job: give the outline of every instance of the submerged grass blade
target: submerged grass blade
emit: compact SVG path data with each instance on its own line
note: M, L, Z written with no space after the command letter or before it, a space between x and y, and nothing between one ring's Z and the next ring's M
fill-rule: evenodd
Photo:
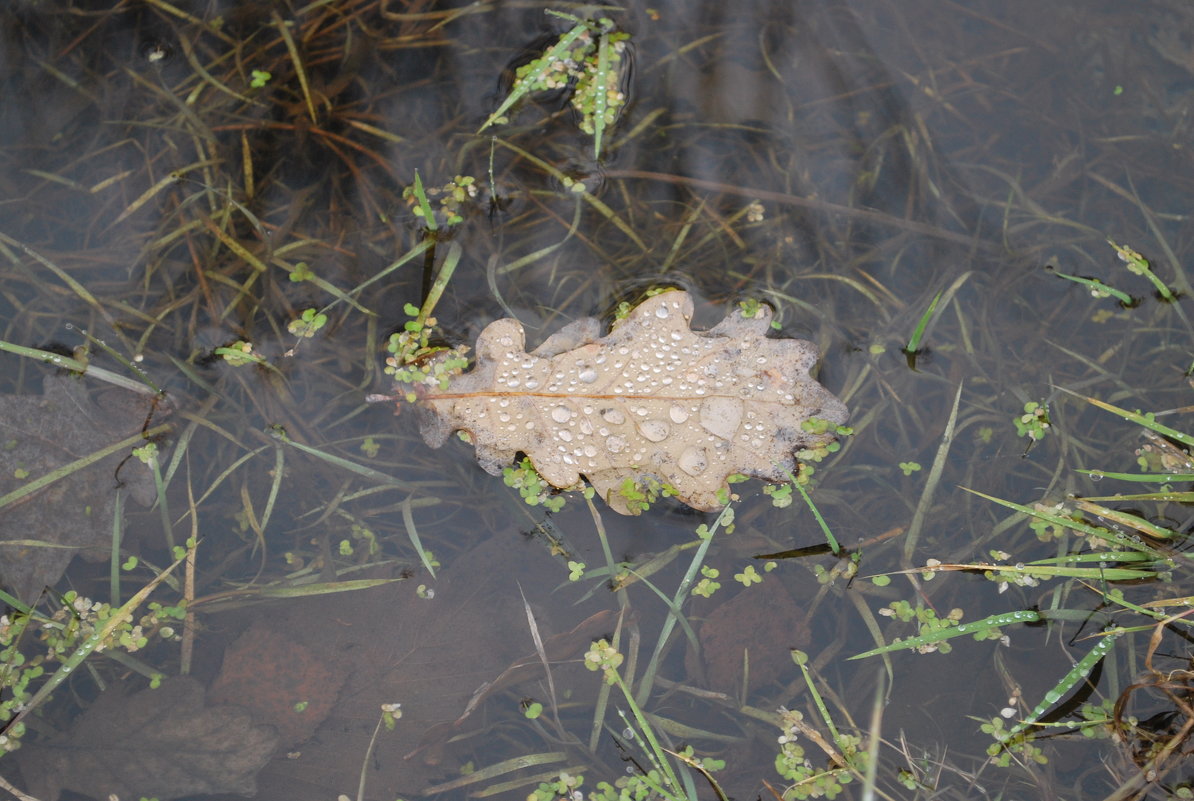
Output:
M289 24L275 11L272 15L272 19L284 41L298 79L307 110L313 125L319 125L318 118L305 69L300 56L297 46L291 33Z
M434 567L426 551L422 545L413 517L411 502L409 495L401 504L403 522L408 536L423 565L433 579L436 577Z
M368 467L303 444L291 439L281 427L275 426L270 429L270 434L287 445L296 449L325 461L335 466L374 481L380 484L392 486L406 490L417 490L417 486Z
M905 538L903 553L904 564L910 565L912 555L915 551L937 487L940 481L948 454L952 446L963 384L959 383L951 410L933 463L926 478L924 487Z
M679 611L688 595L715 535L726 519L733 514L731 505L727 505L708 529L708 536L704 537L693 558L672 600L668 616L661 628L656 644L639 684L637 702L642 705L650 695L654 682L654 678L665 646L678 622Z
M463 777L423 789L423 794L428 796L468 786L477 782L486 780L528 767L565 761L569 756L564 752L546 752L535 754L529 754L505 760L474 771ZM558 775L558 770L551 774Z
M144 432L140 432L60 467L0 497L0 510L23 498L113 454L127 450L144 442L172 430L171 424L162 424Z

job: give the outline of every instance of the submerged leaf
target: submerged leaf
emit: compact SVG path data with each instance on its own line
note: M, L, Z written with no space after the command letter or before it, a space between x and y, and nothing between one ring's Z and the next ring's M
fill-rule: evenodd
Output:
M27 484L85 458L141 430L153 399L122 390L106 392L95 402L82 380L70 375L50 375L43 382L43 395L0 395L0 495L10 501L0 505L5 524L0 534L0 584L26 603L34 601L44 586L54 584L77 552L90 561L108 559L117 491L122 486L144 505L152 504L155 494L152 473L126 450L68 472L35 492L20 494Z
M601 338L599 321L588 317L566 326L528 354L522 325L515 319L496 320L483 331L476 343L477 363L471 372L453 377L445 388L426 391L423 436L432 447L441 446L453 430L466 430L475 444L478 462L491 474L498 475L520 451L526 453L542 477L556 488L575 487L583 475L617 512L634 514L623 490L652 479L672 488L680 501L709 512L723 506L728 496L727 476L739 473L779 482L795 469L794 451L833 439L822 427L807 431L803 425L811 418L842 425L849 415L845 405L808 375L819 355L812 342L767 338L772 311L762 305L751 318L736 309L710 331L692 331L693 300L687 293L675 290L648 298Z
M206 705L202 686L189 676L164 680L158 689L146 689L128 696L121 684L108 687L70 730L46 742L25 746L14 755L31 792L44 801L55 801L63 790L72 790L101 798L115 796L124 799L155 797L163 801L184 796L219 793L254 794L256 774L269 758L278 738L268 726L253 725L247 712L239 707Z

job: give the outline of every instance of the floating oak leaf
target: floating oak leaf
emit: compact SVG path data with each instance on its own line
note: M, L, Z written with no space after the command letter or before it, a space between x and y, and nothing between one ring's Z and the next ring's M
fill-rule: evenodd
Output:
M688 293L673 290L647 299L601 338L599 321L588 317L566 326L533 351L526 352L523 326L514 319L499 319L483 330L476 343L477 360L473 371L451 378L446 388L423 393L427 414L422 433L428 444L438 448L455 429L468 431L481 466L496 476L520 451L526 453L543 479L558 488L575 487L583 475L619 513L637 514L621 490L653 479L673 488L681 501L706 512L720 508L728 496L727 477L735 472L781 482L794 468L794 451L832 439L832 433L807 432L801 425L812 417L841 425L849 414L844 404L808 375L819 355L815 346L803 340L767 338L772 311L763 305L752 318L736 309L710 331L696 332L689 327L694 305Z
M255 774L268 760L278 739L270 727L253 725L248 712L236 706L206 706L203 687L189 676L164 680L159 688L127 694L120 684L107 688L70 730L46 742L24 746L14 756L32 793L44 801L54 801L67 789L99 798L115 796L124 799L157 797L160 801L198 794L231 793L249 796L255 792Z

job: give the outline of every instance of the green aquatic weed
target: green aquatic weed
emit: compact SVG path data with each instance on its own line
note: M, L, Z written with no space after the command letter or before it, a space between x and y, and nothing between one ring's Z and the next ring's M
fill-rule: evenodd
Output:
M1048 409L1048 404L1044 402L1029 401L1023 405L1023 413L1013 419L1018 436L1025 437L1034 443L1044 438L1051 427L1051 422Z
M288 325L288 332L303 339L312 337L327 324L327 316L313 308L309 308L302 311L300 318L291 321Z
M630 35L618 30L611 18L584 19L569 14L548 10L549 14L572 22L573 26L562 34L539 56L517 68L509 93L499 106L482 125L478 133L492 125L509 122L508 114L520 101L533 94L563 91L570 94L570 104L579 114L578 128L594 138L594 158L600 158L605 131L616 122L626 103L626 96L621 87L626 65L624 56Z

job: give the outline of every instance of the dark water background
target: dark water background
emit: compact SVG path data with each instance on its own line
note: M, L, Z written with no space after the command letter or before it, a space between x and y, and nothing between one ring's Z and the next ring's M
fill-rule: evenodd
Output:
M284 578L411 577L390 589L280 603L211 604L200 616L192 673L210 683L228 645L251 626L302 646L343 685L324 724L258 776L259 798L354 796L363 761L369 798L392 798L514 755L558 750L517 711L520 697L546 698L540 675L492 699L479 731L416 769L403 757L422 740L380 741L366 758L380 702L403 701L409 731L454 718L470 691L532 651L519 586L552 634L619 604L598 579L568 584L568 568L531 533L545 519L572 559L603 565L592 513L577 497L558 515L531 508L478 468L465 444L426 450L411 414L363 403L367 393L387 390L380 346L422 296L431 260L416 259L328 311L328 327L297 346L285 323L335 299L323 286L287 280L297 262L347 293L418 244L422 230L401 194L417 170L430 187L470 174L484 187L452 237L464 254L436 314L450 343L470 342L488 322L514 311L534 343L575 317L604 316L651 285L683 286L699 297L696 328L712 325L741 297L766 298L780 311L784 335L812 340L823 350L818 379L851 406L856 434L817 471L813 497L839 540L863 548L864 576L925 563L989 561L994 548L1021 562L1054 555L1023 523L960 487L1028 504L1103 491L1074 468L1133 469L1138 430L1060 390L1158 412L1189 405L1189 297L1165 304L1118 260L1106 237L1139 249L1175 290L1188 290L1194 49L1187 2L746 2L646 4L610 13L633 38L628 105L599 164L560 98L542 98L496 134L586 185L612 213L579 204L541 165L474 132L500 99L502 72L562 30L537 3L314 3L307 6L222 3L12 4L0 24L0 234L0 338L23 346L83 345L82 328L140 366L170 394L186 449L168 488L175 537L200 536L199 597ZM1031 707L1084 650L1073 627L1008 629L1009 644L960 642L951 654L896 655L883 722L885 779L908 763L955 797L1061 792L1101 798L1131 767L1112 747L1058 740L1048 765L1002 770L984 764L987 738L977 731L1018 686ZM882 664L842 660L874 645L862 615L899 599L972 618L1034 606L1094 609L1098 594L1047 585L1006 589L969 573L879 588L864 581L817 583L833 558L786 560L764 582L784 589L736 613L762 649L780 645L779 662L759 659L745 702L760 710L811 707L787 646L808 650L844 729L865 728ZM739 712L742 688L715 702L673 688L711 683L678 640L647 709L734 741L673 737L729 761L724 784L737 799L767 794L778 731ZM816 544L823 538L802 504L775 510L756 482L738 486L737 531L715 542L706 563L720 569L726 602L752 555ZM666 503L637 519L599 511L616 559L642 560L689 540L705 517ZM587 741L595 676L562 667L557 681L577 694L562 712L567 729ZM645 664L667 609L641 584L628 591ZM134 509L126 548L166 563L160 514ZM6 353L0 361L5 392L36 393L46 367ZM1028 401L1048 402L1054 430L1031 449L1012 424ZM390 486L284 445L269 434L279 426L296 442L399 479ZM1048 270L1100 278L1141 299L1128 310ZM60 586L103 598L108 573L77 561ZM229 366L213 349L247 340L277 371ZM945 293L914 367L900 350L937 293ZM925 483L959 391L954 437L931 497ZM309 108L280 30L290 22L315 100ZM1098 692L1114 697L1137 668L1124 650L1119 669L1102 670ZM1139 510L1185 531L1189 512L1171 503ZM651 579L670 595L688 563L687 551ZM433 581L410 545L411 526L443 566ZM178 672L177 646L159 646L145 661ZM261 675L289 670L280 646L262 657ZM12 242L29 246L84 288L76 289ZM258 67L274 73L264 90L250 91L243 78ZM701 601L688 609L695 624L718 606ZM605 737L600 758L621 768ZM488 204L491 168L501 207ZM97 365L121 367L93 345ZM1167 592L1142 586L1137 602ZM146 192L178 169L183 178Z

